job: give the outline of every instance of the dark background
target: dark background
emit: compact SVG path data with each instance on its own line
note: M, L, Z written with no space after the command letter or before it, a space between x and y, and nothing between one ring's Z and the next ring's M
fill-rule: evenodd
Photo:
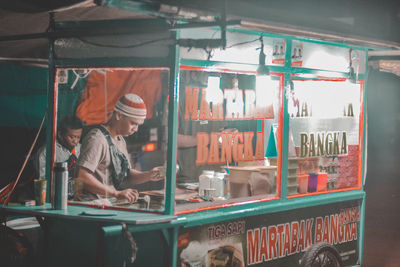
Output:
M364 262L363 267L391 267L400 266L400 210L399 206L400 194L400 102L400 77L389 73L384 73L370 70L367 87L368 85L368 150L367 173L366 183L365 187L367 195L366 202L366 215L364 247Z

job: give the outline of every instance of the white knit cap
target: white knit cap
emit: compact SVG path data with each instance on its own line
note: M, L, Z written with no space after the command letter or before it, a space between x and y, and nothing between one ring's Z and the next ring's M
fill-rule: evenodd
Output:
M127 94L120 98L116 105L113 111L117 111L126 116L138 119L145 119L146 117L146 107L144 102L141 97L135 94L129 93L131 94Z

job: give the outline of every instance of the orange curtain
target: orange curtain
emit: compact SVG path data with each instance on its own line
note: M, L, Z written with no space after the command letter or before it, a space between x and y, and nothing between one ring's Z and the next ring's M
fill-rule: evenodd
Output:
M154 108L161 94L162 87L161 82L161 70L132 70L128 71L122 70L118 70L103 72L93 71L90 73L86 87L82 95L76 111L76 116L88 125L99 124L104 123L109 120L113 111L115 105L121 96L128 93L134 93L140 96L145 102L147 109L147 119L152 117Z

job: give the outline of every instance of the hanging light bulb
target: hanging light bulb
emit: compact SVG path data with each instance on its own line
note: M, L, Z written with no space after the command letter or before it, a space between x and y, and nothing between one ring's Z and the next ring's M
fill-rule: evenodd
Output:
M271 76L263 75L261 76L256 76L256 104L257 108L264 108L270 105L271 105L273 98L274 86L270 77Z
M350 49L349 52L349 79L348 77L349 82L354 83L356 83L356 80L353 66L352 65L352 53L353 49Z
M238 96L240 92L241 94L241 91L239 89L239 83L238 78L236 73L232 79L232 89L234 89L235 95L235 100Z
M265 64L265 60L266 56L264 52L264 49L263 38L264 37L260 36L260 40L261 44L259 58L259 64L257 70L257 75L261 76L262 75L270 75L270 73L269 69Z
M265 117L266 109L267 107L272 105L273 99L273 87L268 66L265 65L265 60L266 56L264 50L263 38L264 37L260 36L260 40L261 44L259 58L259 64L257 69L256 84L256 117Z
M208 79L208 84L206 90L206 100L208 103L212 102L215 104L219 104L223 102L223 94L220 88L220 78L216 76L209 76Z

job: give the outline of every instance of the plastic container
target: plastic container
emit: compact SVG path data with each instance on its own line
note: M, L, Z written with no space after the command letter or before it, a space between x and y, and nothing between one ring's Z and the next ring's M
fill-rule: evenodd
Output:
M327 186L328 174L326 173L318 173L317 191L318 192L325 191L327 190Z
M318 174L316 173L311 173L309 174L308 187L308 192L316 192L317 188L318 180Z
M211 188L211 179L213 179L214 175L214 171L208 170L204 170L200 176L199 177L199 194L200 196L204 196L204 189L208 189Z
M308 189L308 185L309 183L308 178L309 180L309 175L298 175L297 179L298 187L298 192L301 194L307 193Z
M221 198L225 197L226 193L225 191L226 187L226 180L225 176L226 174L222 172L215 172L214 176L211 180L210 187L215 189L214 196L214 197Z

